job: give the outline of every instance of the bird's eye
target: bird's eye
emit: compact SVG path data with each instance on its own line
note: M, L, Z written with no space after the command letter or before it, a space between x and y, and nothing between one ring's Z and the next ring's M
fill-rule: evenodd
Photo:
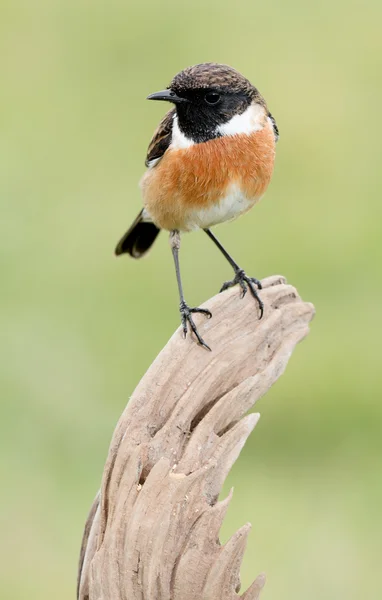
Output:
M205 96L205 102L210 105L215 105L219 102L221 97L220 94L216 93L207 93Z

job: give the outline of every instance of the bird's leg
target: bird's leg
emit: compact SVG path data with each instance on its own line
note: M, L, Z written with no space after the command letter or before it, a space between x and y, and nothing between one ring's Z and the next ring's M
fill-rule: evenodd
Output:
M262 289L261 282L255 278L248 277L245 273L228 253L215 236L209 229L204 229L206 233L219 249L230 264L235 272L235 276L233 280L225 282L221 288L220 292L224 291L229 288L237 284L241 285L242 293L242 297L245 297L248 287L253 297L257 300L260 311L260 319L263 317L264 305L257 292L256 285L259 290Z
M192 313L201 313L210 318L213 316L209 310L196 307L192 308L187 305L184 298L180 272L179 261L180 237L179 231L175 230L170 232L170 244L174 259L177 280L180 300L180 311L184 337L186 337L188 327L187 322L197 338L199 344L209 350L212 350L204 341L198 332L192 317Z

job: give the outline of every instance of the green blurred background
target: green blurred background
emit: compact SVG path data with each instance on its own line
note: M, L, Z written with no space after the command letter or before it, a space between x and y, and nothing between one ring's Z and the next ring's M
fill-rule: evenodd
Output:
M334 0L310 3L299 0L259 2L253 0L200 2L96 0L2 0L0 7L1 127L0 141L1 379L0 465L1 469L1 598L44 600L73 598L78 554L85 517L99 483L112 431L137 382L178 325L176 281L166 235L162 235L149 257L141 262L113 258L114 243L141 207L138 184L149 139L166 106L145 102L146 95L167 85L174 74L189 64L213 60L234 65L259 87L277 120L281 132L274 179L262 203L246 217L215 230L241 265L258 278L281 272L318 311L309 337L298 347L285 374L257 407L263 417L230 475L224 493L234 484L236 490L222 534L223 540L248 519L254 524L242 572L243 587L261 570L268 574L263 600L381 599L382 469L381 335L381 235L380 124L382 49L380 0L365 2ZM184 238L181 257L186 294L191 304L203 303L231 274L227 265L202 232Z

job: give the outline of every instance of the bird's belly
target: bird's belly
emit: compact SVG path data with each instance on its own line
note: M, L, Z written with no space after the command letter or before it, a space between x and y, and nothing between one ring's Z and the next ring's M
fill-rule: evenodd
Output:
M235 218L249 210L264 193L269 183L272 174L274 161L274 134L270 128L264 129L248 136L228 136L216 139L181 150L168 150L156 166L145 173L141 185L145 209L157 226L163 229L189 231L198 228L207 228L216 224Z
M185 215L183 228L188 231L200 228L205 229L221 223L235 219L252 208L259 197L249 197L244 192L241 186L237 183L233 183L228 186L224 194L219 198L205 206L200 206L187 210Z

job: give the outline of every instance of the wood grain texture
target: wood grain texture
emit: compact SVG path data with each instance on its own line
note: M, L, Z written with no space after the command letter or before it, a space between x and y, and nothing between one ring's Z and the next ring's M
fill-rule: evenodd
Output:
M239 573L250 525L246 523L224 546L219 543L219 531L232 495L219 502L218 497L225 478L258 420L259 414L245 414L282 374L296 344L307 335L309 323L314 314L313 305L302 301L293 287L286 284L283 277L275 276L263 280L261 295L265 305L264 317L259 322L256 303L249 293L242 300L237 286L209 300L204 306L212 311L214 317L207 321L202 317L194 316L200 332L212 347L212 352L205 351L190 338L183 339L179 328L140 381L119 421L113 436L103 475L101 490L94 502L86 525L81 553L78 583L78 599L86 600L235 600L240 589ZM241 597L247 600L256 600L266 579L261 574Z

